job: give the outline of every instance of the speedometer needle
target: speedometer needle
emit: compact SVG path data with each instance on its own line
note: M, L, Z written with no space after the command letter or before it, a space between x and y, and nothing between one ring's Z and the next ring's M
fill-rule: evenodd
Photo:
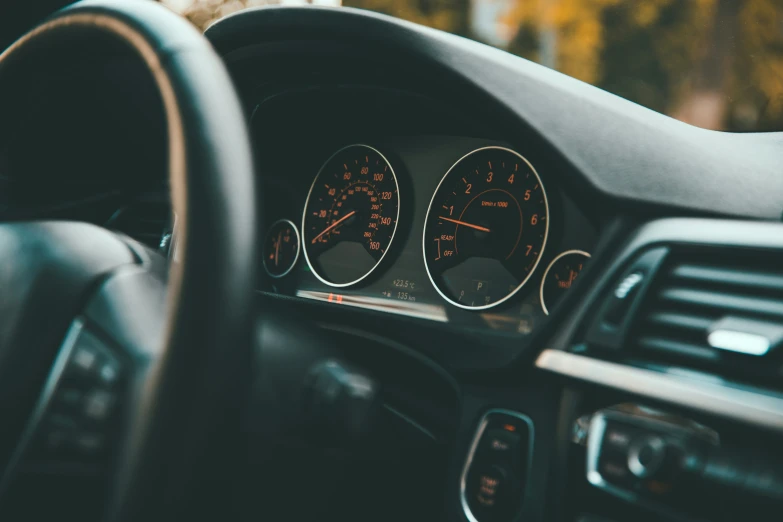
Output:
M350 212L341 218L330 225L320 233L312 239L312 244L316 243L318 239L329 232L348 219L356 213L356 210Z
M490 229L488 228L473 224L462 221L449 218L441 216L439 216L439 220L440 219L460 225L477 230L484 232L490 232Z

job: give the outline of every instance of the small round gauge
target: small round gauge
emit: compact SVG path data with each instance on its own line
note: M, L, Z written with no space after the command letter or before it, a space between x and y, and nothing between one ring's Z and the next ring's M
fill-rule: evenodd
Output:
M579 250L570 250L561 253L550 263L545 272L542 281L540 291L540 297L542 308L546 315L549 315L549 310L553 308L573 285L584 266L590 257L589 253Z
M267 272L271 277L280 278L288 274L293 268L298 260L300 248L300 242L299 233L296 226L290 221L285 219L281 219L272 224L268 231L264 242L263 257L264 266Z
M523 287L537 267L546 244L548 234L549 208L545 189L535 169L525 158L510 149L499 147L485 147L472 152L460 159L446 174L438 186L430 204L425 223L423 242L425 265L431 280L438 292L447 300L458 307L475 310L491 308L509 299Z
M366 145L351 145L337 151L322 167L311 186L305 206L302 229L305 258L314 275L323 282L333 287L345 287L359 282L368 276L380 263L388 251L395 233L399 216L399 204L398 185L394 171L387 159L377 150Z

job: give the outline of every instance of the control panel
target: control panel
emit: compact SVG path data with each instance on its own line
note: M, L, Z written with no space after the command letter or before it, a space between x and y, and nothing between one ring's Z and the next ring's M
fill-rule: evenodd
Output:
M491 410L482 418L473 441L461 478L461 502L466 515L471 522L506 521L513 520L521 508L531 460L533 436L533 425L529 418L519 413L506 410Z
M0 489L3 493L3 502L0 506L0 518L4 520L47 520L61 512L73 513L78 520L100 520L107 496L107 476L114 458L117 429L120 422L128 376L127 361L119 350L98 331L90 327L82 319L76 319L67 333L20 441L0 481ZM30 502L35 498L47 498L50 502L42 503Z
M47 405L41 414L36 431L24 457L24 465L35 463L68 462L85 466L102 464L107 448L107 440L119 399L121 372L120 362L105 343L88 330L82 328L66 361L61 374L53 389Z
M0 487L4 490L24 475L46 475L58 478L52 481L53 487L62 488L64 483L74 483L74 477L100 479L110 460L110 443L116 427L125 379L121 358L101 336L87 328L83 321L77 319L69 331L48 378L34 413L10 464L5 471Z
M726 443L718 432L688 419L639 406L623 405L596 412L591 418L587 435L587 479L589 483L634 505L644 507L673 520L731 520L754 513L754 520L766 520L762 514L783 503L783 463L779 457L759 450L750 440L747 444Z

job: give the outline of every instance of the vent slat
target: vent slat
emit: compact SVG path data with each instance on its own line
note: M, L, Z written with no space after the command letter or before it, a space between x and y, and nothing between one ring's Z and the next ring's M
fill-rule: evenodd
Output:
M759 297L752 297L744 295L736 295L724 292L678 288L663 289L659 295L660 299L666 302L682 305L692 306L734 313L766 315L783 318L783 300L777 300Z
M669 328L679 328L692 331L705 332L710 325L714 320L713 318L693 315L688 315L671 312L653 312L646 318L646 322L656 327Z
M676 267L671 271L671 276L679 280L697 283L702 283L728 285L768 291L772 290L783 291L783 275L758 271L743 271L729 268L701 265L684 264Z
M720 355L714 350L708 347L684 342L676 341L661 337L646 336L638 339L637 346L644 351L657 352L663 354L681 356L700 359L704 361L710 361L714 362L720 360Z

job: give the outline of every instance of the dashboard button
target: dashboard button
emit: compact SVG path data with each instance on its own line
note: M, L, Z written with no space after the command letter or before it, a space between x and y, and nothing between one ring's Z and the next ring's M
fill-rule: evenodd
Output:
M497 514L502 512L505 508L508 485L508 475L504 469L498 466L493 466L476 471L475 481L473 485L472 508L475 512L480 513L482 519L491 519L495 518Z
M610 423L607 427L604 442L605 449L609 450L626 451L629 447L633 438L638 431L619 423Z
M497 521L510 522L518 512L523 502L528 476L529 453L531 449L533 424L529 419L521 414L505 410L491 410L482 419L472 444L472 448L463 470L461 498L462 505L469 520L481 522Z
M664 465L667 454L667 443L659 436L654 435L645 437L631 445L628 454L628 468L637 478L649 478L657 476L662 469Z
M604 478L609 482L620 484L626 483L630 478L630 473L626 465L618 459L606 459L601 462L600 471Z
M496 462L513 463L517 461L517 450L520 440L520 435L501 429L494 429L488 431L482 440L483 452L487 458Z

